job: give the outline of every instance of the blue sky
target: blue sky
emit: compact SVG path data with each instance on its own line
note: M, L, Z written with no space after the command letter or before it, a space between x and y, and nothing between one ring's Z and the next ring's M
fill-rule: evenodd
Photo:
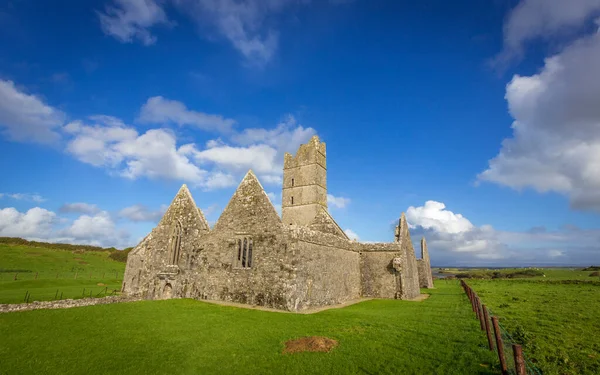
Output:
M275 205L279 207L282 157L315 134L327 143L329 207L340 226L363 241L392 241L394 220L406 211L414 239L426 235L434 265L592 264L600 262L600 104L600 1L545 2L541 0L442 1L402 2L393 1L195 0L148 0L56 1L10 0L0 4L0 198L0 235L121 247L134 245L153 227L181 184L186 183L210 222L215 222L247 169L253 168Z

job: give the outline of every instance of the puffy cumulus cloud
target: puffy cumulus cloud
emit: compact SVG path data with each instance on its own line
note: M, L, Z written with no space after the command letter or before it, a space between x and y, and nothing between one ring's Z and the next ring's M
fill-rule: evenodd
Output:
M359 236L355 232L350 229L347 229L343 231L348 237L350 240L354 240L358 241L360 240Z
M208 40L215 40L214 35L218 35L229 42L245 59L248 64L255 66L263 66L273 58L278 46L278 33L275 27L275 21L278 15L284 14L296 6L309 3L309 0L148 0L112 0L103 12L98 12L104 34L110 35L123 42L131 42L137 39L146 45L151 45L157 40L151 33L152 27L162 24L168 25L172 23L168 20L165 10L167 3L173 4L175 9L194 20L198 25L198 29L208 34ZM346 0L330 0L330 4L341 4L350 2Z
M9 198L17 200L31 201L33 202L40 203L46 201L46 199L42 197L42 196L38 194L20 193L0 193L0 199L3 198Z
M579 265L600 261L600 252L597 245L600 238L600 229L583 230L573 226L567 226L551 232L542 227L536 227L524 232L499 231L488 225L477 226L463 216L446 209L444 202L428 201L423 206L407 208L406 215L415 247L419 248L420 237L425 235L434 265L507 265Z
M72 137L67 146L67 151L83 162L99 167L104 167L126 178L135 179L142 177L188 181L200 185L205 184L210 174L194 165L186 155L188 147L177 147L175 135L170 131L163 129L152 129L141 135L133 128L125 125L118 119L107 116L93 116L91 125L78 121L70 123L64 127L64 131Z
M327 194L327 201L328 205L329 205L336 208L344 208L349 204L351 200L349 198L341 197L337 197L331 194Z
M522 0L510 13L504 25L504 52L499 56L499 60L506 60L522 54L524 46L527 42L538 38L547 39L558 36L573 34L589 22L600 15L600 0L572 0L568 1L556 0Z
M28 94L17 88L13 81L0 80L0 131L11 140L41 143L51 143L60 140L60 135L57 129L64 123L65 115L60 111L46 104L39 98L34 95Z
M39 236L44 237L51 234L53 226L56 222L56 214L43 208L36 207L30 209L26 212L22 213L13 208L8 208L0 209L0 236L13 237L21 237L30 238Z
M170 23L163 8L163 1L157 0L113 0L112 4L106 6L104 11L97 12L103 32L107 35L113 36L118 40L124 43L129 43L138 40L145 45L150 45L156 43L156 37L152 35L149 29L156 25Z
M156 96L148 99L146 103L142 106L138 121L142 123L157 124L174 123L180 126L187 125L196 127L203 130L225 132L229 132L236 120L224 118L223 116L211 114L190 110L181 102L164 98L160 96Z
M65 228L57 231L57 235L61 238L62 241L108 247L112 246L119 247L124 247L130 244L130 234L126 231L117 229L115 223L108 212L102 211L94 215L82 215L72 222L72 224Z
M419 226L425 229L432 229L439 232L450 233L459 233L471 230L474 226L471 222L460 214L456 214L451 211L445 209L446 207L444 203L435 201L427 201L424 206L416 207L411 206L407 209L406 214L407 221L413 226Z
M103 210L93 215L82 215L73 221L59 217L56 213L39 207L34 207L25 212L20 212L13 208L0 209L0 236L19 237L32 240L81 244L88 244L107 247L126 247L132 245L129 233L125 230L119 230L109 214Z
M506 97L511 115L515 119L512 125L513 137L504 140L498 155L489 161L489 167L478 176L478 181L490 181L517 189L530 187L540 192L554 191L567 195L573 208L600 211L600 106L597 101L600 96L600 34L594 34L575 42L558 54L545 60L544 66L540 72L531 76L515 75L507 86Z
M118 216L124 218L128 219L135 222L158 222L162 217L166 211L168 207L166 205L162 205L158 210L151 210L147 207L143 205L138 204L124 208L118 212Z
M311 127L306 128L299 124L293 116L288 116L273 129L257 128L249 128L242 131L232 133L229 137L229 143L220 138L207 142L206 147L203 151L191 146L188 150L196 162L201 165L211 165L238 177L249 169L253 169L263 183L270 184L282 184L283 159L286 152L295 152L300 145L307 142L317 132Z
M295 151L301 143L307 142L315 133L315 129L301 127L291 115L272 129L251 128L238 132L232 131L225 140L220 138L209 141L203 149L191 143L178 146L175 133L167 129L151 129L141 134L134 128L125 124L119 119L108 116L90 116L87 122L78 120L65 125L62 131L70 137L67 146L67 151L81 161L99 167L103 167L125 178L134 179L142 178L180 180L208 190L218 189L235 186L243 174L249 169L253 169L265 184L281 184L284 153Z
M77 203L68 203L64 204L59 208L59 212L64 213L72 213L91 214L95 214L100 212L100 208L96 205L87 203L79 202Z

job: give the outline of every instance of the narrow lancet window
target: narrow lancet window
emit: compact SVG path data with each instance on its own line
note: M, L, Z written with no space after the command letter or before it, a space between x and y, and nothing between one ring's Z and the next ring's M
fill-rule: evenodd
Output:
M248 248L247 262L247 266L249 269L252 265L252 248L253 242L252 244L252 239L249 239Z
M291 185L293 188L294 184L294 178L292 178L291 181Z
M182 231L182 227L180 222L177 222L174 227L172 231L171 240L169 246L169 251L168 256L169 264L174 265L178 264L180 256L181 239Z
M294 202L294 199L292 195L291 199L291 203L293 206Z
M246 263L247 247L247 240L248 239L244 238L243 243L242 261L242 266L243 268L246 267Z
M233 268L251 268L253 264L253 242L252 238L248 237L242 237L235 240L237 254L234 253Z

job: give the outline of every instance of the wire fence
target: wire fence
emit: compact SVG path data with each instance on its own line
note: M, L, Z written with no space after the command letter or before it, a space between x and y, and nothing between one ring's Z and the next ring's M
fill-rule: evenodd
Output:
M82 280L86 279L95 280L122 280L124 276L124 271L112 269L113 270L56 270L35 272L28 270L0 270L0 281L11 281L34 280L63 279L69 279Z
M81 293L75 293L71 290L66 290L56 289L56 293L51 294L34 290L33 295L28 289L25 293L22 303L30 303L36 301L57 301L65 299L99 298L104 297L118 295L119 290L114 288L109 289L107 285L106 287L96 288L83 288Z
M542 375L542 371L524 354L522 348L525 343L523 340L510 334L506 328L500 324L498 316L494 314L487 306L483 304L476 292L462 279L461 284L471 303L473 311L480 322L481 329L486 332L489 349L497 352L501 369L503 375L513 374L520 375Z

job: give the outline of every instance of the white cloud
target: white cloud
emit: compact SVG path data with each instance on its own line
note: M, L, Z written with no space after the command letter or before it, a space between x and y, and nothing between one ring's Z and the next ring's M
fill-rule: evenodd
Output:
M411 206L407 209L406 214L407 221L414 226L420 226L426 229L432 229L439 232L450 233L459 233L468 231L474 228L473 224L467 219L460 214L456 214L451 211L445 209L446 207L444 203L430 200L426 202L424 206L416 207Z
M52 212L38 207L30 209L24 213L19 212L14 208L8 208L0 209L0 236L15 237L47 236L51 233L53 224L56 222L56 215Z
M344 208L349 204L351 200L349 198L341 197L335 197L335 196L331 194L327 194L327 204L336 208L340 208L340 209Z
M567 1L555 0L522 0L511 12L504 26L504 37L505 47L517 52L523 48L523 44L537 38L542 38L546 39L557 35L572 32L576 29L581 28L587 21L591 21L594 17L600 14L600 0L571 0Z
M354 240L358 241L360 240L359 236L355 232L350 229L347 229L343 231L348 237L350 240Z
M107 6L105 12L97 12L101 22L102 29L106 35L110 35L125 43L130 43L137 39L147 46L156 42L156 37L152 35L150 29L157 25L172 25L165 12L167 3L171 3L184 15L192 18L197 24L199 30L206 33L209 40L215 40L215 34L229 41L237 51L243 55L247 63L256 66L262 66L272 59L278 47L278 32L276 28L277 16L288 13L296 5L308 4L310 0L123 0L113 0L112 5ZM342 4L350 1L342 0L330 0L330 4Z
M149 210L145 205L137 205L129 206L119 211L119 216L130 220L136 222L158 222L162 217L166 211L168 207L165 205L161 206L159 210L153 211Z
M95 120L95 125L87 125L79 121L68 124L64 130L73 136L66 149L81 161L98 167L102 166L114 171L125 178L136 179L142 177L189 181L198 185L205 183L208 173L200 169L189 160L185 153L186 147L177 148L175 135L164 129L151 129L140 136L134 128L125 126L119 119L106 116L96 116L89 119Z
M418 249L421 236L425 236L434 265L463 265L467 266L486 265L548 265L583 264L600 261L600 254L597 243L600 236L600 229L584 230L571 226L566 226L560 230L548 231L541 226L525 232L515 232L499 231L488 225L477 226L460 214L447 210L443 202L427 201L424 206L407 208L406 214L415 248Z
M271 60L277 48L278 40L278 33L266 24L267 18L281 12L295 3L299 3L302 1L292 0L244 0L240 1L232 0L174 0L175 4L182 10L194 18L198 24L204 26L211 25L224 37L252 64L262 65Z
M65 227L60 226L71 221L58 217L54 212L38 207L32 208L25 212L20 212L11 207L0 209L0 236L19 237L31 240L80 244L87 244L108 247L114 246L123 248L131 245L130 235L127 231L117 229L109 214L105 211L101 211L94 215L82 215Z
M38 194L20 193L3 193L1 194L0 195L0 199L5 197L10 198L17 200L31 201L33 202L40 203L46 201L46 199L42 197L42 196Z
M92 216L90 215L83 215L78 218L69 226L61 230L57 231L57 235L68 242L86 244L109 247L109 246L124 247L130 243L129 233L123 230L118 230L109 213L104 210Z
M547 59L540 73L530 76L515 75L507 87L506 96L511 114L514 118L512 138L503 141L499 154L489 161L489 167L477 177L481 181L490 181L518 189L531 187L540 192L554 191L567 195L570 199L572 207L577 209L600 210L600 150L600 106L597 101L600 96L600 34L594 34L576 42L557 55Z
M152 35L149 29L155 25L164 24L166 25L170 23L162 7L162 1L158 0L113 0L114 5L107 5L104 12L97 12L103 32L107 35L112 36L124 43L130 43L137 39L145 45L150 45L156 43L156 37Z
M208 141L205 150L198 150L194 147L185 148L199 165L212 166L238 176L251 169L257 174L262 182L268 184L282 184L283 160L285 152L295 152L301 143L305 143L317 132L312 128L305 128L297 123L293 116L288 116L273 129L255 128L246 129L241 132L232 133L230 137L232 145L220 139Z
M68 203L63 205L59 208L59 212L64 213L74 213L91 214L95 214L101 211L98 206L94 204L91 204L80 202L77 203Z
M17 88L12 81L0 80L0 129L10 140L43 143L51 143L60 139L60 135L56 130L64 123L65 115L60 111L46 104L39 98L33 95L27 94Z
M229 132L236 121L219 115L208 114L201 112L190 110L181 102L164 98L160 96L156 96L148 99L146 103L142 106L140 115L138 121L144 123L157 124L174 123L180 126L185 125L190 125L203 130L224 132Z
M560 250L553 249L548 251L548 256L552 258L554 258L564 256L564 252Z

